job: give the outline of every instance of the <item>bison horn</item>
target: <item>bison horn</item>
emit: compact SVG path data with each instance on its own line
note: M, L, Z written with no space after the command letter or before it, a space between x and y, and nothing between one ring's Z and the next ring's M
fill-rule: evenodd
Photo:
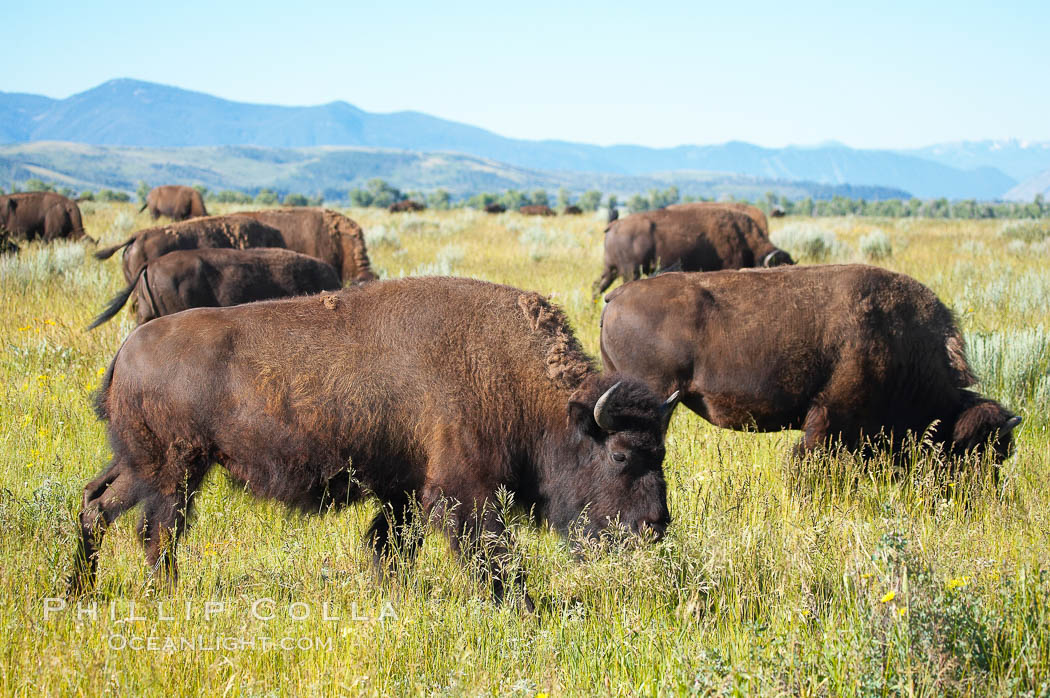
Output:
M775 251L769 253L764 257L763 262L763 266L767 268L771 267L771 262L773 258L776 253Z
M611 415L606 412L606 405L611 396L618 390L623 381L618 381L603 394L596 402L593 412L595 422L605 431L609 432L613 431Z
M1018 416L1013 416L1005 422L1003 429L1008 433L1020 425L1022 421L1022 417Z
M661 412L666 413L673 410L679 399L680 391L677 390L669 396L664 402L661 406Z

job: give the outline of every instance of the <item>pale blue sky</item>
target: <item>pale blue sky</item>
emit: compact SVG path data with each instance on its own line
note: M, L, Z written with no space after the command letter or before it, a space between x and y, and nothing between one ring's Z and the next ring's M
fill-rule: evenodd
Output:
M553 2L534 0L519 3L391 2L369 4L270 2L50 2L42 12L39 4L4 0L0 89L65 97L116 77L130 77L199 90L234 100L293 105L343 100L376 113L412 109L522 138L555 138L601 144L625 143L664 146L744 140L772 147L836 139L854 147L910 147L951 140L997 138L1050 140L1050 0L987 2L882 1L861 7L841 2Z

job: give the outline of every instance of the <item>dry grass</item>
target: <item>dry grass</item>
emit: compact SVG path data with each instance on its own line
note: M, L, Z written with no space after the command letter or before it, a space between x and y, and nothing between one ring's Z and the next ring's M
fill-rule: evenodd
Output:
M181 584L172 596L151 588L129 514L114 527L102 551L97 620L68 609L44 618L45 599L62 593L82 485L108 461L108 446L88 403L101 371L131 327L125 315L89 334L82 330L121 284L118 261L96 262L85 245L27 246L20 257L0 259L0 402L5 426L0 436L0 689L5 694L409 695L664 694L1041 694L1050 683L1050 579L1046 574L1050 544L1050 460L1046 419L1050 300L1045 253L1016 254L997 222L789 219L788 225L813 226L834 234L836 260L862 259L864 238L880 230L893 252L879 263L920 278L954 308L971 342L986 391L1025 415L1017 449L997 486L978 464L950 483L935 474L936 463L917 453L910 473L896 477L884 463L866 469L849 457L823 457L789 470L784 459L794 435L727 433L680 409L671 427L667 463L674 523L665 542L646 550L629 546L575 560L562 540L516 516L512 528L540 610L535 618L490 604L483 587L462 572L438 537L431 537L415 570L390 586L376 585L358 541L375 507L366 504L325 518L293 516L272 503L255 501L214 472L203 487L195 523L181 547ZM596 353L599 310L587 291L600 270L601 223L589 216L544 219L459 211L396 215L374 210L348 211L371 233L373 264L385 274L444 273L473 276L549 293L566 309L588 351ZM93 204L86 216L87 229L108 243L149 222L129 205ZM255 648L200 649L223 637L255 641ZM292 638L293 649L263 648L263 638ZM171 638L197 643L197 651L163 648ZM120 647L153 637L159 649ZM269 598L256 615L251 603Z

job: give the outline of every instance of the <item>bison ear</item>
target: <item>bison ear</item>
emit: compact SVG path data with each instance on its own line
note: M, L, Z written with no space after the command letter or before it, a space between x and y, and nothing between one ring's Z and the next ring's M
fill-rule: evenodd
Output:
M1018 426L1022 423L1022 417L1016 415L1009 418L1003 425L1002 430L1006 433L1010 433Z

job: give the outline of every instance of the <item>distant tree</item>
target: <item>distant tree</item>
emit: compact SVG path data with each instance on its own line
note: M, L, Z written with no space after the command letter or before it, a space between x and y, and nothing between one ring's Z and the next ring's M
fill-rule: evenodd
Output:
M557 206L560 210L565 208L571 204L570 192L564 187L558 188L557 197Z
M200 195L202 199L206 198L208 194L208 188L200 184L197 184L192 186Z
M76 199L79 201L95 201L95 195L92 190L83 190ZM0 194L2 194L1 190Z
M55 191L54 187L51 184L37 178L31 178L25 181L25 189L29 192L51 192Z
M441 210L448 210L451 206L451 195L446 189L440 188L430 193L426 198L427 205L432 209Z
M220 203L225 203L248 204L252 203L253 197L243 192L231 190L224 190L211 195L210 199Z
M292 207L297 207L308 206L310 202L305 195L298 193L288 193L282 201L282 205Z
M276 192L266 188L263 188L255 196L254 202L259 205L264 205L271 206L275 205L279 202L279 198Z
M529 197L519 191L512 189L508 189L500 198L500 203L505 206L508 211L515 211L522 206L531 204Z
M596 211L599 207L601 203L602 195L600 191L594 190L588 190L579 197L577 204L583 211Z
M405 198L401 191L379 178L373 178L367 182L366 187L372 197L371 206L385 208L396 202Z
M610 194L608 198L607 204L607 208L611 210L617 208L618 204L618 197L614 194Z
M649 207L652 209L660 209L678 202L680 197L678 189L674 186L670 186L667 190L659 190L653 189L649 191Z
M634 194L629 199L627 203L627 208L630 213L636 213L646 211L650 209L650 204L649 199L639 194Z
M495 203L501 199L500 195L489 192L482 192L472 196L467 199L466 204L469 207L477 209L484 209L485 206Z
M96 195L97 200L104 202L110 202L125 203L131 201L131 196L126 192L112 190L103 188Z
M532 205L543 206L549 206L550 204L549 198L547 192L542 189L538 189L533 192L531 199Z
M146 201L149 192L151 188L147 182L141 179L136 190L136 194L140 205L144 205Z
M349 199L352 206L357 207L367 207L372 205L373 199L372 193L367 190L358 188L349 191Z

